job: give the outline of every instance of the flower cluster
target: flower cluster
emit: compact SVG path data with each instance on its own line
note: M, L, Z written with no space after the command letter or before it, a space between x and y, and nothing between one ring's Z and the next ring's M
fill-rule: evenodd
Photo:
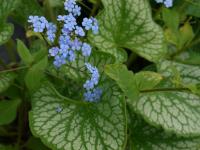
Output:
M173 6L173 0L154 0L158 3L162 3L168 8Z
M64 7L66 11L66 15L59 15L57 18L58 24L61 25L61 29L57 29L56 25L46 20L45 17L34 16L30 16L28 22L31 23L34 31L35 32L43 33L46 32L47 38L52 45L55 45L49 49L49 56L53 57L54 59L53 63L56 68L60 67L68 62L72 62L76 60L77 53L85 57L89 57L91 55L92 47L87 43L82 40L81 39L85 36L87 31L91 30L93 34L98 34L98 23L96 19L92 17L90 18L84 18L80 26L77 21L77 17L81 15L81 8L77 5L75 0L65 0ZM86 82L83 86L86 91L84 95L86 101L96 101L100 99L102 93L101 89L97 87L99 80L99 73L97 68L86 62L86 67L92 75L91 79L86 81ZM60 33L60 35L56 35L56 33Z
M53 42L56 36L56 34L55 34L57 30L56 24L55 26L54 24L50 22L50 24L46 19L46 18L42 16L43 17L35 16L29 16L29 18L28 22L31 23L34 31L35 32L43 33L46 30L47 37L49 41Z
M86 68L88 69L91 74L91 78L85 82L86 83L82 86L86 89L86 93L84 95L85 99L87 99L89 101L98 101L100 99L102 92L102 90L101 89L97 87L98 88L95 88L96 84L97 86L99 82L99 76L100 78L99 72L97 68L88 63L85 63Z

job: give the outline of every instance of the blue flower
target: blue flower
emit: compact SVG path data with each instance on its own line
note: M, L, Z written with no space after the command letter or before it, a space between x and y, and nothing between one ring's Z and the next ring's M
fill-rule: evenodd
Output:
M84 26L86 30L90 30L91 29L93 33L93 34L97 34L99 30L98 23L98 22L95 18L91 17L93 18L84 18L82 24L82 26Z
M90 45L86 43L83 43L82 48L82 55L88 57L86 56L90 56L91 52L92 49Z
M65 64L66 64L66 62L65 57L57 55L56 54L55 59L53 63L55 67L56 66L58 68Z
M59 38L59 44L62 45L66 45L70 44L70 36L66 35L61 35Z
M47 31L47 37L49 41L54 42L56 35L57 28L56 25L53 24L53 23L49 23L46 25Z
M67 48L66 49L64 48L60 48L59 53L59 55L66 59L67 57L68 59L69 52Z
M59 15L57 18L58 21L65 21L67 17L66 15L62 16L63 15Z
M71 42L71 49L73 50L77 50L78 52L81 48L82 44L82 42L77 39L79 38L75 38L75 40Z
M165 0L164 3L164 5L168 8L173 6L173 0Z
M94 86L98 84L99 80L99 73L97 68L92 66L91 64L87 63L85 63L86 68L88 69L91 74L91 78L88 80L87 80L83 86L86 90L90 90L94 88Z
M92 23L93 23L92 19L84 18L82 24L83 28L84 26L86 30L90 30L92 27Z
M65 10L69 11L67 12L72 12L76 4L75 0L66 0L64 4Z
M93 81L92 80L88 80L84 83L83 87L87 90L93 89L95 85Z
M56 108L56 112L58 113L62 112L63 108L59 106L57 107Z
M65 10L72 14L74 16L80 16L81 12L81 8L77 5L76 4L75 0L66 0L64 4L65 8Z
M168 8L173 6L173 0L154 0L158 3L162 3Z
M98 34L99 30L99 28L98 21L94 18L92 18L93 23L92 28L93 34Z
M76 19L77 18L73 18L75 17L71 14L69 14L68 16L67 14L65 21L64 19L65 25L64 23L64 28L70 30L68 31L73 31L71 30L75 29L76 24L77 26Z
M51 47L53 48L49 49L49 52L50 56L54 56L53 57L57 55L58 54L60 49L57 47Z
M33 28L34 32L40 32L40 33L44 32L45 29L48 22L45 17L31 16L29 16L28 22L31 23L32 23Z
M85 33L82 27L76 26L75 34L82 37L85 36Z
M92 91L88 91L84 93L84 99L89 102L96 102L100 100L102 93L102 89L98 88L93 89Z
M72 14L75 16L80 16L81 12L81 8L77 5L75 5L72 11Z
M73 50L70 50L68 56L69 54L68 60L71 62L75 61L76 55Z

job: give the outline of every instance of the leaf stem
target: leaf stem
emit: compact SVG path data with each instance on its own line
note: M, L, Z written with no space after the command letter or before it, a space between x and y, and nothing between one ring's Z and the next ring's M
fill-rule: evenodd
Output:
M19 70L27 69L29 66L21 66L23 67L14 68L1 71L0 72L1 73L11 72Z

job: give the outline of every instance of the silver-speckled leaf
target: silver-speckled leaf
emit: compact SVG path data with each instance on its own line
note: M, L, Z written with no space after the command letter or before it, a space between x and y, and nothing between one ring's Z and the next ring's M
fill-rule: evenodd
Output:
M65 97L59 95L53 88L48 85L45 85L38 90L33 96L32 103L33 101L33 108L29 115L30 120L30 124L32 132L36 137L40 137L43 142L48 146L54 150L123 150L126 142L126 116L125 111L124 98L116 85L111 86L107 81L104 85L105 87L103 96L100 102L96 103L86 103L79 101L71 100Z
M182 64L177 62L165 60L165 61L160 62L157 66L159 72L163 74L166 77L173 77L174 75L174 67L177 70L180 75L182 79L183 83L188 84L196 84L200 83L200 66Z
M99 14L98 18L100 29L100 33L96 35L90 34L89 38L92 43L100 49L98 50L104 51L110 53L116 57L118 61L124 61L125 57L123 58L123 48L127 48L135 52L141 56L151 61L155 62L164 57L165 57L166 50L163 45L163 38L164 40L162 29L153 21L149 4L147 0L102 0L104 6L104 10Z
M0 73L0 93L6 90L10 85L13 81L15 77L16 76L12 73Z
M0 45L4 44L5 43L10 39L13 34L14 30L14 26L12 24L8 23L9 24L5 24L1 25L0 30Z
M141 94L139 99L131 102L131 103L136 111L137 112L142 115L145 120L149 123L153 125L158 127L162 127L166 131L175 133L182 136L199 136L200 134L200 97L191 93L182 91L155 91L153 92L149 92L143 93Z
M130 114L133 116L131 122L131 127L132 135L130 139L130 150L176 150L196 150L200 149L200 137L196 137L190 138L179 137L173 134L169 134L164 132L162 129L158 129L148 124L138 116L134 115L134 113Z

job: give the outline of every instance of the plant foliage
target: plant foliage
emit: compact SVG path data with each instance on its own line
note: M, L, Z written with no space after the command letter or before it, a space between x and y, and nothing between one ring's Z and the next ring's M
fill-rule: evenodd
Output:
M200 150L200 54L199 50L200 44L200 5L199 0L93 0L86 1L76 0L0 0L0 137L0 150L127 150Z

